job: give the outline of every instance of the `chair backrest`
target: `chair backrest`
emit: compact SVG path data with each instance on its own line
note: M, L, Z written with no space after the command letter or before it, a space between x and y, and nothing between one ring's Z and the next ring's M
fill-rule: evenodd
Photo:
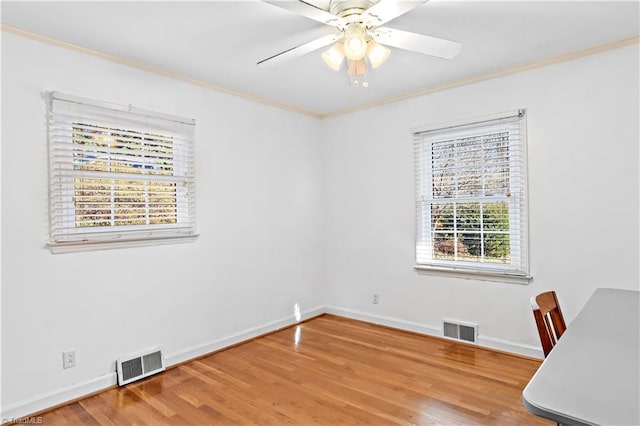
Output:
M531 305L543 348L544 356L547 357L551 350L562 335L566 329L566 325L563 316L555 291L549 291L538 295L531 298Z

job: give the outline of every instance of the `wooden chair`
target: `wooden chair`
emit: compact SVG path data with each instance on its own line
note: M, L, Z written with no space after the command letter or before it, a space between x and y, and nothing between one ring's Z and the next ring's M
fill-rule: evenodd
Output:
M540 337L545 359L566 329L566 325L563 316L556 294L553 290L548 292L542 293L537 296L531 297L531 304L535 320Z

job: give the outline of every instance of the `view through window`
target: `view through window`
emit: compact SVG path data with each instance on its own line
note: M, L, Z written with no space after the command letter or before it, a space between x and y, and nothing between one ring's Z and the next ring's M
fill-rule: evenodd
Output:
M172 138L158 134L145 133L122 129L115 129L83 123L73 123L74 169L85 172L92 177L76 177L74 199L76 227L104 227L142 225L175 224L177 220L177 198L176 183L159 180L160 177L173 176L174 168ZM94 177L93 173L106 173L110 175L127 174L127 178L118 179Z

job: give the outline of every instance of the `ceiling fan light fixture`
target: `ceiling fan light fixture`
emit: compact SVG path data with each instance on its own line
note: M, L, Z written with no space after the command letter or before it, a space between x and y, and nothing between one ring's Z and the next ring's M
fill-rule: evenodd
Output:
M339 71L346 56L347 60L347 73L352 86L368 87L367 65L374 69L380 67L390 56L390 47L401 49L441 58L450 59L459 54L462 45L458 42L407 31L399 30L381 26L388 22L416 8L428 0L403 1L399 0L325 0L323 8L307 0L291 1L261 0L267 3L274 5L327 25L333 28L332 33L284 51L258 62L257 65L281 63L286 60L302 56L334 44L320 55L324 61L332 70Z
M332 69L336 71L339 71L345 56L343 47L343 43L337 42L330 48L321 54L321 56L325 63Z
M346 57L352 61L356 61L360 60L364 58L367 52L367 42L365 38L364 32L360 31L355 31L357 32L352 32L345 37L344 44L344 52Z
M377 68L385 62L389 56L391 51L387 48L381 45L374 40L372 40L368 43L367 56L373 69Z
M364 59L358 60L349 60L348 65L347 74L350 76L366 76L367 68Z

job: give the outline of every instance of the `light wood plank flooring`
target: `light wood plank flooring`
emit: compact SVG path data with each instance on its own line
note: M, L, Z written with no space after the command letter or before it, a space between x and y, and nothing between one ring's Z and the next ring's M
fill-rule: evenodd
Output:
M301 324L173 368L157 376L120 388L106 391L41 415L44 424L67 425L225 425L229 424L288 425L352 425L415 424L474 425L482 424L519 425L552 424L526 412L521 401L521 392L538 367L540 362L435 338L422 336L330 315L325 315Z

